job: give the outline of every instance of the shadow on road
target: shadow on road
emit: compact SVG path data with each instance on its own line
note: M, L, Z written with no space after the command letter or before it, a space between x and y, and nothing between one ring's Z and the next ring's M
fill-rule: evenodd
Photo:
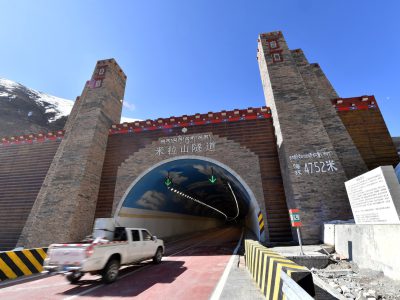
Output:
M130 297L139 295L156 284L168 284L173 282L178 277L187 270L183 261L164 261L158 265L152 265L149 263L145 263L126 268L120 271L120 275L116 282L108 285L102 285L101 277L93 278L93 280L82 280L76 284L70 289L60 294L62 295L76 295L97 286L100 286L98 288L84 295L86 297L105 297L109 296ZM134 272L138 270L141 272Z

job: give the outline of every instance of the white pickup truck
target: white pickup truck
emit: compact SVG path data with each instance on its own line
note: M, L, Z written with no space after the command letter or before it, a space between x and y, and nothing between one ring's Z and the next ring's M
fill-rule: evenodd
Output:
M46 258L44 262L44 269L51 272L56 272L64 274L71 283L77 282L85 273L96 274L101 274L102 278L105 283L113 283L117 278L120 266L135 263L152 258L154 263L160 263L165 250L163 241L158 239L150 234L149 231L143 228L135 228L115 227L110 219L96 219L92 240L86 242L71 244L53 244L49 246Z

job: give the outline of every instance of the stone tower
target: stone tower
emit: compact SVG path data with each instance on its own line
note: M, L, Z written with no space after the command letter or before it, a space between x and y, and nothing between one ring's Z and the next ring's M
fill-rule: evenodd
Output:
M47 246L51 243L58 242L69 242L78 241L91 232L95 211L108 136L110 126L114 123L119 123L121 115L126 79L125 75L114 59L108 59L97 62L92 78L87 83L81 95L76 101L65 128L65 135L58 149L20 237L18 246L30 247Z
M330 99L339 97L317 64L309 64L301 50L289 50L281 32L274 32L266 34L261 34L258 41L258 53L257 57L265 96L267 104L271 107L287 204L289 208L299 208L304 226L302 230L304 241L310 243L315 242L321 239L321 226L324 221L353 218L343 182L366 171L367 168L351 138L332 105Z

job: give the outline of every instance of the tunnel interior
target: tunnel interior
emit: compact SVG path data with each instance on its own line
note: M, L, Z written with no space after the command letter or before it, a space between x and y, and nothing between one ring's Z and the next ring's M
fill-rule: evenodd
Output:
M117 210L116 215L120 211L125 209L179 214L187 216L214 218L225 224L244 224L249 215L249 210L254 210L255 200L249 193L249 189L241 178L225 165L207 159L193 158L183 158L161 163L142 174L127 190Z

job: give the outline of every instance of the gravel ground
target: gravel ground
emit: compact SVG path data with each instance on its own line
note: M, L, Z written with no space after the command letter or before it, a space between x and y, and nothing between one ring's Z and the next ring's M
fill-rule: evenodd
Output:
M379 272L367 269L359 269L356 264L344 260L340 260L329 265L324 269L311 269L311 271L324 281L329 284L329 286L341 294L344 298L362 300L384 299L389 300L396 299L400 299L400 281L394 281L383 275L383 272Z

